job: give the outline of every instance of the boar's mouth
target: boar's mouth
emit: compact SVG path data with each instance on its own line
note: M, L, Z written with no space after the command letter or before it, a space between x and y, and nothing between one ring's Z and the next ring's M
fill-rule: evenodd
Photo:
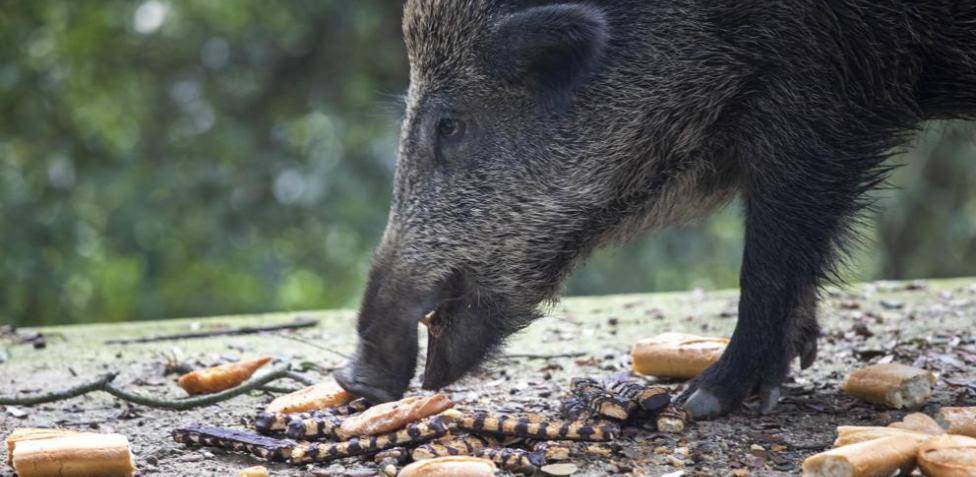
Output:
M472 292L461 273L455 273L444 283L439 304L420 321L427 327L427 351L423 379L423 389L437 389L450 384L481 363L500 343L503 337L502 328L497 325L502 308L485 294Z
M422 383L424 389L438 389L454 382L479 365L499 347L507 336L524 327L540 315L533 307L526 309L513 305L507 300L470 282L465 275L456 273L444 284L438 305L420 321L427 326L427 353Z
M407 389L415 370L418 343L417 322L426 323L428 335L427 353L422 383L425 389L437 389L452 383L479 364L499 346L505 337L523 327L539 315L532 310L514 313L522 307L509 306L509 300L480 286L461 272L453 272L430 288L405 287L391 291L382 287L391 276L378 273L370 280L360 313L359 331L360 339L356 354L345 366L336 371L334 378L344 388L375 403L399 399Z

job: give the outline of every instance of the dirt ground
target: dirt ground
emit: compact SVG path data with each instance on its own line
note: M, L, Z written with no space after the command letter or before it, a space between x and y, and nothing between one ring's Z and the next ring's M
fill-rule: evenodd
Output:
M696 423L683 435L667 435L637 427L628 427L617 441L603 444L576 444L572 461L580 470L574 475L763 476L798 475L801 460L831 445L837 424L883 425L901 418L906 412L889 411L841 394L839 384L850 368L891 360L929 369L940 376L935 396L922 410L931 414L942 405L976 405L976 278L950 281L864 284L829 293L819 315L824 328L818 364L790 379L777 412L763 417L748 407L725 419ZM20 330L5 330L0 338L0 396L22 395L60 389L112 370L121 373L115 381L130 390L178 399L183 393L175 384L176 374L165 374L168 360L186 361L198 366L268 354L307 368L307 377L323 380L354 348L354 312L333 311ZM688 293L632 295L567 299L546 317L512 340L501 357L445 391L460 407L501 411L535 411L554 414L573 377L610 375L629 371L629 348L636 339L665 331L681 331L712 335L729 335L735 323L736 292ZM131 441L141 475L237 475L237 469L261 463L255 458L213 449L185 448L169 439L171 428L197 423L241 428L275 394L259 391L212 407L188 411L160 411L127 405L101 392L36 407L0 407L0 436L17 427L55 426L126 434ZM103 344L108 339L286 322L300 316L319 319L318 327L264 334L125 345ZM311 475L358 476L382 475L370 459L353 459L296 468L281 464L267 465L275 476ZM45 346L35 349L37 331L42 333ZM294 387L294 383L282 379L276 385ZM0 476L14 475L4 467Z

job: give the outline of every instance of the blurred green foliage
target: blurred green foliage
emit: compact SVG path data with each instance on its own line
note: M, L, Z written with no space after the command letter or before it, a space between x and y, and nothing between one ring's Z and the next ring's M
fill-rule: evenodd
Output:
M365 279L370 254L385 224L393 169L401 93L407 85L405 53L400 38L400 3L387 0L195 1L34 1L5 3L0 12L0 152L0 320L20 325L149 319L180 316L355 306ZM856 255L853 278L976 275L976 153L972 126L929 127L894 179L904 193L883 193L879 227L867 227L875 245ZM636 243L600 252L570 281L567 292L577 294L735 286L741 246L741 225L735 205L702 224L655 233Z

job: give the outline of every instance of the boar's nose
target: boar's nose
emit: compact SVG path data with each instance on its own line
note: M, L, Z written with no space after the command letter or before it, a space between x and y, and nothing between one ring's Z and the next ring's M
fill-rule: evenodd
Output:
M387 375L382 369L360 364L358 357L337 371L334 376L342 388L357 396L363 397L371 403L379 403L393 401L400 399L405 391L407 386L403 380L391 375ZM406 378L407 384L410 378Z
M418 349L418 337L417 330L420 319L435 305L438 295L438 287L415 287L409 278L390 273L390 267L378 266L371 271L358 320L359 341L356 353L349 363L335 373L335 379L345 389L374 403L391 401L401 398L415 372Z

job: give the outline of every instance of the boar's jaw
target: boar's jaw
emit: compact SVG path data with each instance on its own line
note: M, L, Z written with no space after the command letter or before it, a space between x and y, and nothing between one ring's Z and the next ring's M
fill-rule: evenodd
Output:
M421 321L427 326L428 335L426 360L423 378L423 389L437 389L449 385L480 364L501 344L505 337L517 328L507 327L506 318L512 315L507 307L480 293L464 292L464 284L460 281L451 281L447 287L455 290L450 299L443 300L436 309ZM476 295L478 299L470 299Z
M386 270L374 269L371 273L360 311L358 327L359 341L355 355L346 365L335 373L335 379L343 388L374 403L393 401L401 398L415 373L418 350L417 322L441 299L442 284L424 289L410 285L407 279L395 277Z

